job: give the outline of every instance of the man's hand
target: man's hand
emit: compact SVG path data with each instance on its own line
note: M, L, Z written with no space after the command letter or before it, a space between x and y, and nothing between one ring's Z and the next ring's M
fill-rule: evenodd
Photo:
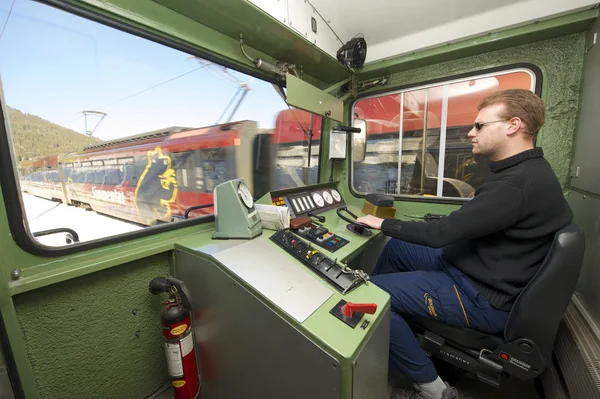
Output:
M379 218L371 215L367 215L365 216L359 217L356 219L358 223L362 223L367 225L371 227L372 228L380 230L381 228L382 223L384 219Z

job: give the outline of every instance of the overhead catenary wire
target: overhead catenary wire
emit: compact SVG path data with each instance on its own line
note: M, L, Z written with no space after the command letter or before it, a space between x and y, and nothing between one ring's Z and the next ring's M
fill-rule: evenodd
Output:
M186 72L182 74L159 83L133 94L127 96L112 102L95 109L100 110L116 104L139 95L170 82L190 74L204 68L210 64L204 64L199 67L190 71ZM78 120L84 116L80 115L78 117L64 124L69 124Z
M0 33L0 40L2 39L5 29L8 23L10 17L16 0L13 0L9 10L8 13L7 17L5 21L1 32Z
M95 109L99 110L103 109L136 96L139 95L163 85L190 74L206 67L208 65L202 65L202 66L167 80L157 84L138 92L128 96L122 98Z

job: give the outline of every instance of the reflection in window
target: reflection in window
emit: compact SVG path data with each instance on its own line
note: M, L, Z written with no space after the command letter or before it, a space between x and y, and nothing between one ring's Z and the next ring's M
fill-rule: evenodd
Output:
M487 160L472 155L472 146L467 136L478 112L477 105L482 98L496 91L512 88L523 88L532 90L535 85L535 75L527 70L500 72L495 75L450 82L359 100L354 106L354 116L367 120L367 153L364 162L353 162L352 179L353 189L362 194L377 192L396 195L429 196L456 198L467 198L482 184L489 171Z

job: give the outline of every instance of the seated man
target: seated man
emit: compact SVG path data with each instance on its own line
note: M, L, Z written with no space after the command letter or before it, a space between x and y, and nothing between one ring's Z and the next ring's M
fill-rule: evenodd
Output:
M528 90L514 89L497 92L483 99L478 106L479 112L473 127L467 136L472 140L473 154L486 156L490 161L491 173L482 186L477 189L473 198L458 210L436 221L420 222L382 219L369 215L356 219L392 237L378 260L371 281L390 294L392 311L390 351L390 375L408 378L413 381L414 389L398 393L396 398L420 398L433 399L458 397L456 390L440 379L432 363L420 347L414 335L400 313L432 318L457 326L467 327L493 334L503 333L511 307L518 295L534 275L548 252L555 233L572 221L572 213L563 195L561 187L551 167L543 157L542 148L534 148L534 139L544 120L545 113L543 101Z

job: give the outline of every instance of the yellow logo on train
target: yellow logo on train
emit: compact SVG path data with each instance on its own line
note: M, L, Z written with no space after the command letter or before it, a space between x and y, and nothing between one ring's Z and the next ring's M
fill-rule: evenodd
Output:
M176 201L178 190L175 170L171 167L172 165L171 156L164 155L160 147L155 147L154 149L147 152L148 163L141 176L136 186L134 199L137 212L141 221L146 224L155 224L157 220L170 221L171 213L171 204Z

